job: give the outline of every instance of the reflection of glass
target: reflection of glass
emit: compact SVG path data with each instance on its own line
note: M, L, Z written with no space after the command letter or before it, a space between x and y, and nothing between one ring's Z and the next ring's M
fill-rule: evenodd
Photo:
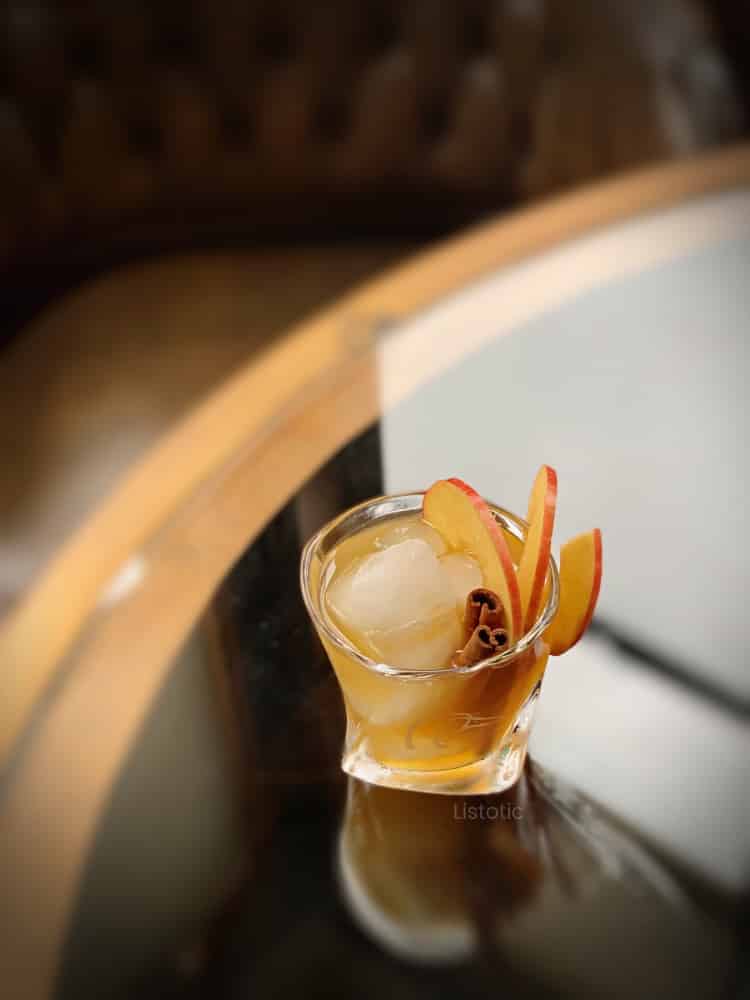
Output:
M356 923L386 950L418 963L441 964L465 960L497 933L497 927L529 906L539 891L545 874L543 858L550 845L542 845L544 816L527 806L528 782L525 778L505 795L484 798L419 794L381 787L350 778L338 846L338 876L343 896Z
M468 667L411 670L399 669L369 658L344 636L327 613L325 595L335 568L335 560L376 526L418 518L423 497L417 493L375 499L350 509L320 530L304 548L301 570L303 597L339 680L347 711L347 731L342 766L346 772L370 782L397 788L447 793L487 793L509 788L518 778L523 767L533 710L549 652L542 635L557 609L558 585L555 564L550 561L550 586L546 604L533 629L499 655ZM516 554L524 537L525 523L504 510L490 506Z
M698 998L713 998L728 969L732 954L731 935L692 905L690 898L647 847L593 803L528 760L520 781L505 794L485 797L438 796L404 792L349 779L347 801L338 840L337 871L344 903L358 927L386 952L424 966L463 962L468 994L486 995L487 979L501 981L514 996Z
M476 949L477 937L467 904L463 863L465 829L452 817L458 798L415 794L367 784L350 777L345 814L339 838L338 871L341 889L351 914L366 933L391 952L414 961L445 963L464 959Z

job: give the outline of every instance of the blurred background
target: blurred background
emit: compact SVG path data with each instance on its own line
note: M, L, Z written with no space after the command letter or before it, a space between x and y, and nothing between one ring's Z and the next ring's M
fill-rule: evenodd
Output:
M737 141L747 133L750 110L750 14L743 0L333 0L318 4L284 0L163 0L122 4L7 0L0 11L0 236L2 364L0 370L0 610L7 611L53 551L144 449L219 382L289 325L371 274L462 226L597 179Z
M549 684L539 752L608 808L605 792L617 788L613 810L716 864L734 894L730 903L699 882L690 888L706 912L720 912L720 933L697 921L686 937L651 857L631 859L613 875L611 843L631 842L575 790L557 789L540 770L517 794L536 800L521 834L488 827L457 833L452 802L400 801L352 786L346 789L338 765L342 706L334 678L318 647L313 650L296 584L299 543L333 511L384 489L411 487L447 472L439 466L450 448L459 456L466 424L453 427L439 382L348 444L277 515L230 570L166 674L151 690L148 658L117 644L127 670L96 651L96 627L68 636L65 657L0 780L0 993L13 999L48 995L27 985L60 966L60 997L122 996L162 953L181 982L173 996L299 996L312 979L351 957L352 978L322 996L486 996L497 967L483 962L447 978L383 964L377 936L393 941L355 892L349 900L366 931L347 922L332 876L332 849L393 873L420 935L433 899L420 897L426 884L448 908L469 907L484 949L491 934L511 934L504 911L541 874L521 863L518 885L503 883L522 854L510 841L525 836L552 887L553 905L523 944L529 969L540 968L541 937L555 962L545 974L570 991L529 993L581 997L578 969L599 966L590 996L728 996L729 975L741 989L738 923L747 919L746 700L743 615L721 600L725 576L704 574L685 629L688 561L631 572L630 517L659 503L653 552L669 529L690 558L700 545L682 545L696 519L686 500L725 498L717 470L737 424L742 433L745 381L747 248L731 213L747 202L730 198L709 210L728 229L724 257L706 248L687 266L554 314L496 405L495 378L512 355L484 353L450 379L488 407L484 426L507 426L528 405L538 355L546 360L550 382L591 388L608 417L569 431L570 511L589 518L599 493L613 540L607 618L578 651L576 700L568 686L572 671ZM50 558L142 455L223 382L298 321L429 244L483 221L625 173L743 143L750 133L750 6L746 0L5 0L0 4L0 624L19 603ZM671 660L651 659L621 636L648 637L639 600L670 593L681 616L670 637L693 645L692 629L704 629L697 672L671 670ZM254 779L252 837L237 819L214 673L234 680L244 712L241 759ZM214 966L194 929L194 897L213 898L244 871L226 877L227 842L247 861L248 845L264 844L236 910L217 928ZM425 355L464 324L489 343L501 326L480 293L473 311L422 312ZM71 918L60 912L64 947L38 925L67 897L54 880L75 854L76 821L96 816L96 840L71 878ZM633 412L646 413L649 397L655 430L644 445L611 389L620 365L638 373L646 356L652 393L632 396ZM741 576L745 567L732 526L745 517L739 500L715 518L715 536L700 534L715 563ZM99 812L93 808L101 733L133 704L146 706L113 757ZM486 480L480 454L476 484L492 483L491 472L520 496L529 436L505 443ZM580 384L566 370L567 344L607 332L614 361L586 367ZM136 552L103 595L95 613L132 592L155 565ZM621 490L606 457L608 428L619 427L632 491ZM732 619L733 655L716 669L712 622ZM537 426L556 429L564 407L545 386ZM569 919L580 886L604 885L603 900ZM688 242L680 219L654 221L671 249ZM690 469L675 503L667 455L674 464L689 450ZM529 300L543 300L545 275L564 265L541 261ZM575 259L586 273L602 250L594 240ZM37 636L25 636L18 662L33 663ZM724 477L745 498L745 464ZM635 625L618 633L615 611L628 608ZM587 846L578 833L593 816L597 830ZM434 860L423 868L422 843L431 836ZM402 355L381 369L396 383ZM160 978L142 995L169 996ZM700 361L718 357L713 384ZM698 818L693 782L705 778ZM466 875L466 843L480 860Z

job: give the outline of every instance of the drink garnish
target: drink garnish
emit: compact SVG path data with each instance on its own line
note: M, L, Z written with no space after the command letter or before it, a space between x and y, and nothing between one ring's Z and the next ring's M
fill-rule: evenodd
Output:
M542 607L545 584L548 574L557 498L557 476L555 470L544 464L538 472L531 490L527 511L528 530L517 572L522 606L524 631L530 629L537 619Z
M469 485L457 478L437 481L424 495L423 517L443 538L451 550L468 553L478 561L485 585L468 592L464 615L464 647L454 655L453 664L464 666L497 653L533 627L541 612L549 586L549 564L557 498L557 474L551 466L543 465L535 478L528 504L528 529L517 566L513 563L504 533L483 498ZM599 594L602 571L602 545L600 529L594 529L564 543L561 554L559 607L554 619L544 634L553 655L563 654L580 639L591 621Z
M491 629L505 627L505 613L499 595L488 588L480 587L473 590L467 595L464 618L464 637L466 643L478 625L486 625Z
M560 600L557 614L544 634L552 655L560 655L577 643L587 629L595 610L600 588L602 573L602 542L600 529L594 529L570 539L561 547L560 574Z
M423 502L423 518L442 535L451 550L467 552L476 559L482 572L483 584L499 594L506 616L505 626L511 642L523 635L523 615L518 581L516 571L503 530L495 519L486 502L475 490L458 478L437 481L425 494Z
M498 627L491 630L491 640L496 648L496 653L500 652L508 646L508 639L507 632L502 628Z
M451 665L463 667L472 665L495 654L496 648L490 628L485 625L479 625L474 630L465 646L456 652Z
M501 627L492 628L486 624L480 624L473 631L465 646L454 655L452 662L452 666L472 666L484 659L495 656L508 646L508 639L507 632Z

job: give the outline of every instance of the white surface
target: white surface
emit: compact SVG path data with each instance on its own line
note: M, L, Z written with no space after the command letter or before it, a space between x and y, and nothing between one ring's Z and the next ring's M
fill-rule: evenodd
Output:
M750 191L694 201L670 211L613 227L490 277L416 318L383 341L380 360L384 414L382 429L385 487L390 492L425 487L437 478L458 475L500 504L523 513L536 469L545 461L559 474L557 541L596 525L604 531L604 578L598 613L620 630L736 697L750 700L750 681L746 591L750 568L748 536L748 404L750 317ZM748 884L750 753L746 726L671 682L637 667L592 638L550 668L533 741L541 761L728 886ZM403 397L414 371L428 382L410 398Z
M702 872L733 891L750 884L750 738L747 727L706 702L645 669L638 669L604 639L588 636L563 658L550 661L537 709L530 747L534 757Z

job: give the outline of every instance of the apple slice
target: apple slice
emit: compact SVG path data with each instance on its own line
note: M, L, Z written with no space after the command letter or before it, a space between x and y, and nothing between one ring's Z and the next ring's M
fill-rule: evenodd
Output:
M524 625L525 630L529 630L537 619L540 609L548 571L557 497L557 476L555 470L544 464L536 476L529 499L527 519L529 527L518 570L518 579Z
M458 478L437 481L424 495L423 516L445 539L452 549L469 553L476 558L482 571L484 586L494 590L500 597L506 613L506 629L511 643L522 634L522 619L520 595L515 569L504 534L483 498L472 488Z
M510 532L504 528L502 529L513 563L517 566L519 565L523 550L523 542Z
M572 647L583 635L593 616L600 588L602 572L602 548L601 533L599 529L594 529L570 540L562 546L560 566L560 599L558 611L544 635L553 655L560 655Z

